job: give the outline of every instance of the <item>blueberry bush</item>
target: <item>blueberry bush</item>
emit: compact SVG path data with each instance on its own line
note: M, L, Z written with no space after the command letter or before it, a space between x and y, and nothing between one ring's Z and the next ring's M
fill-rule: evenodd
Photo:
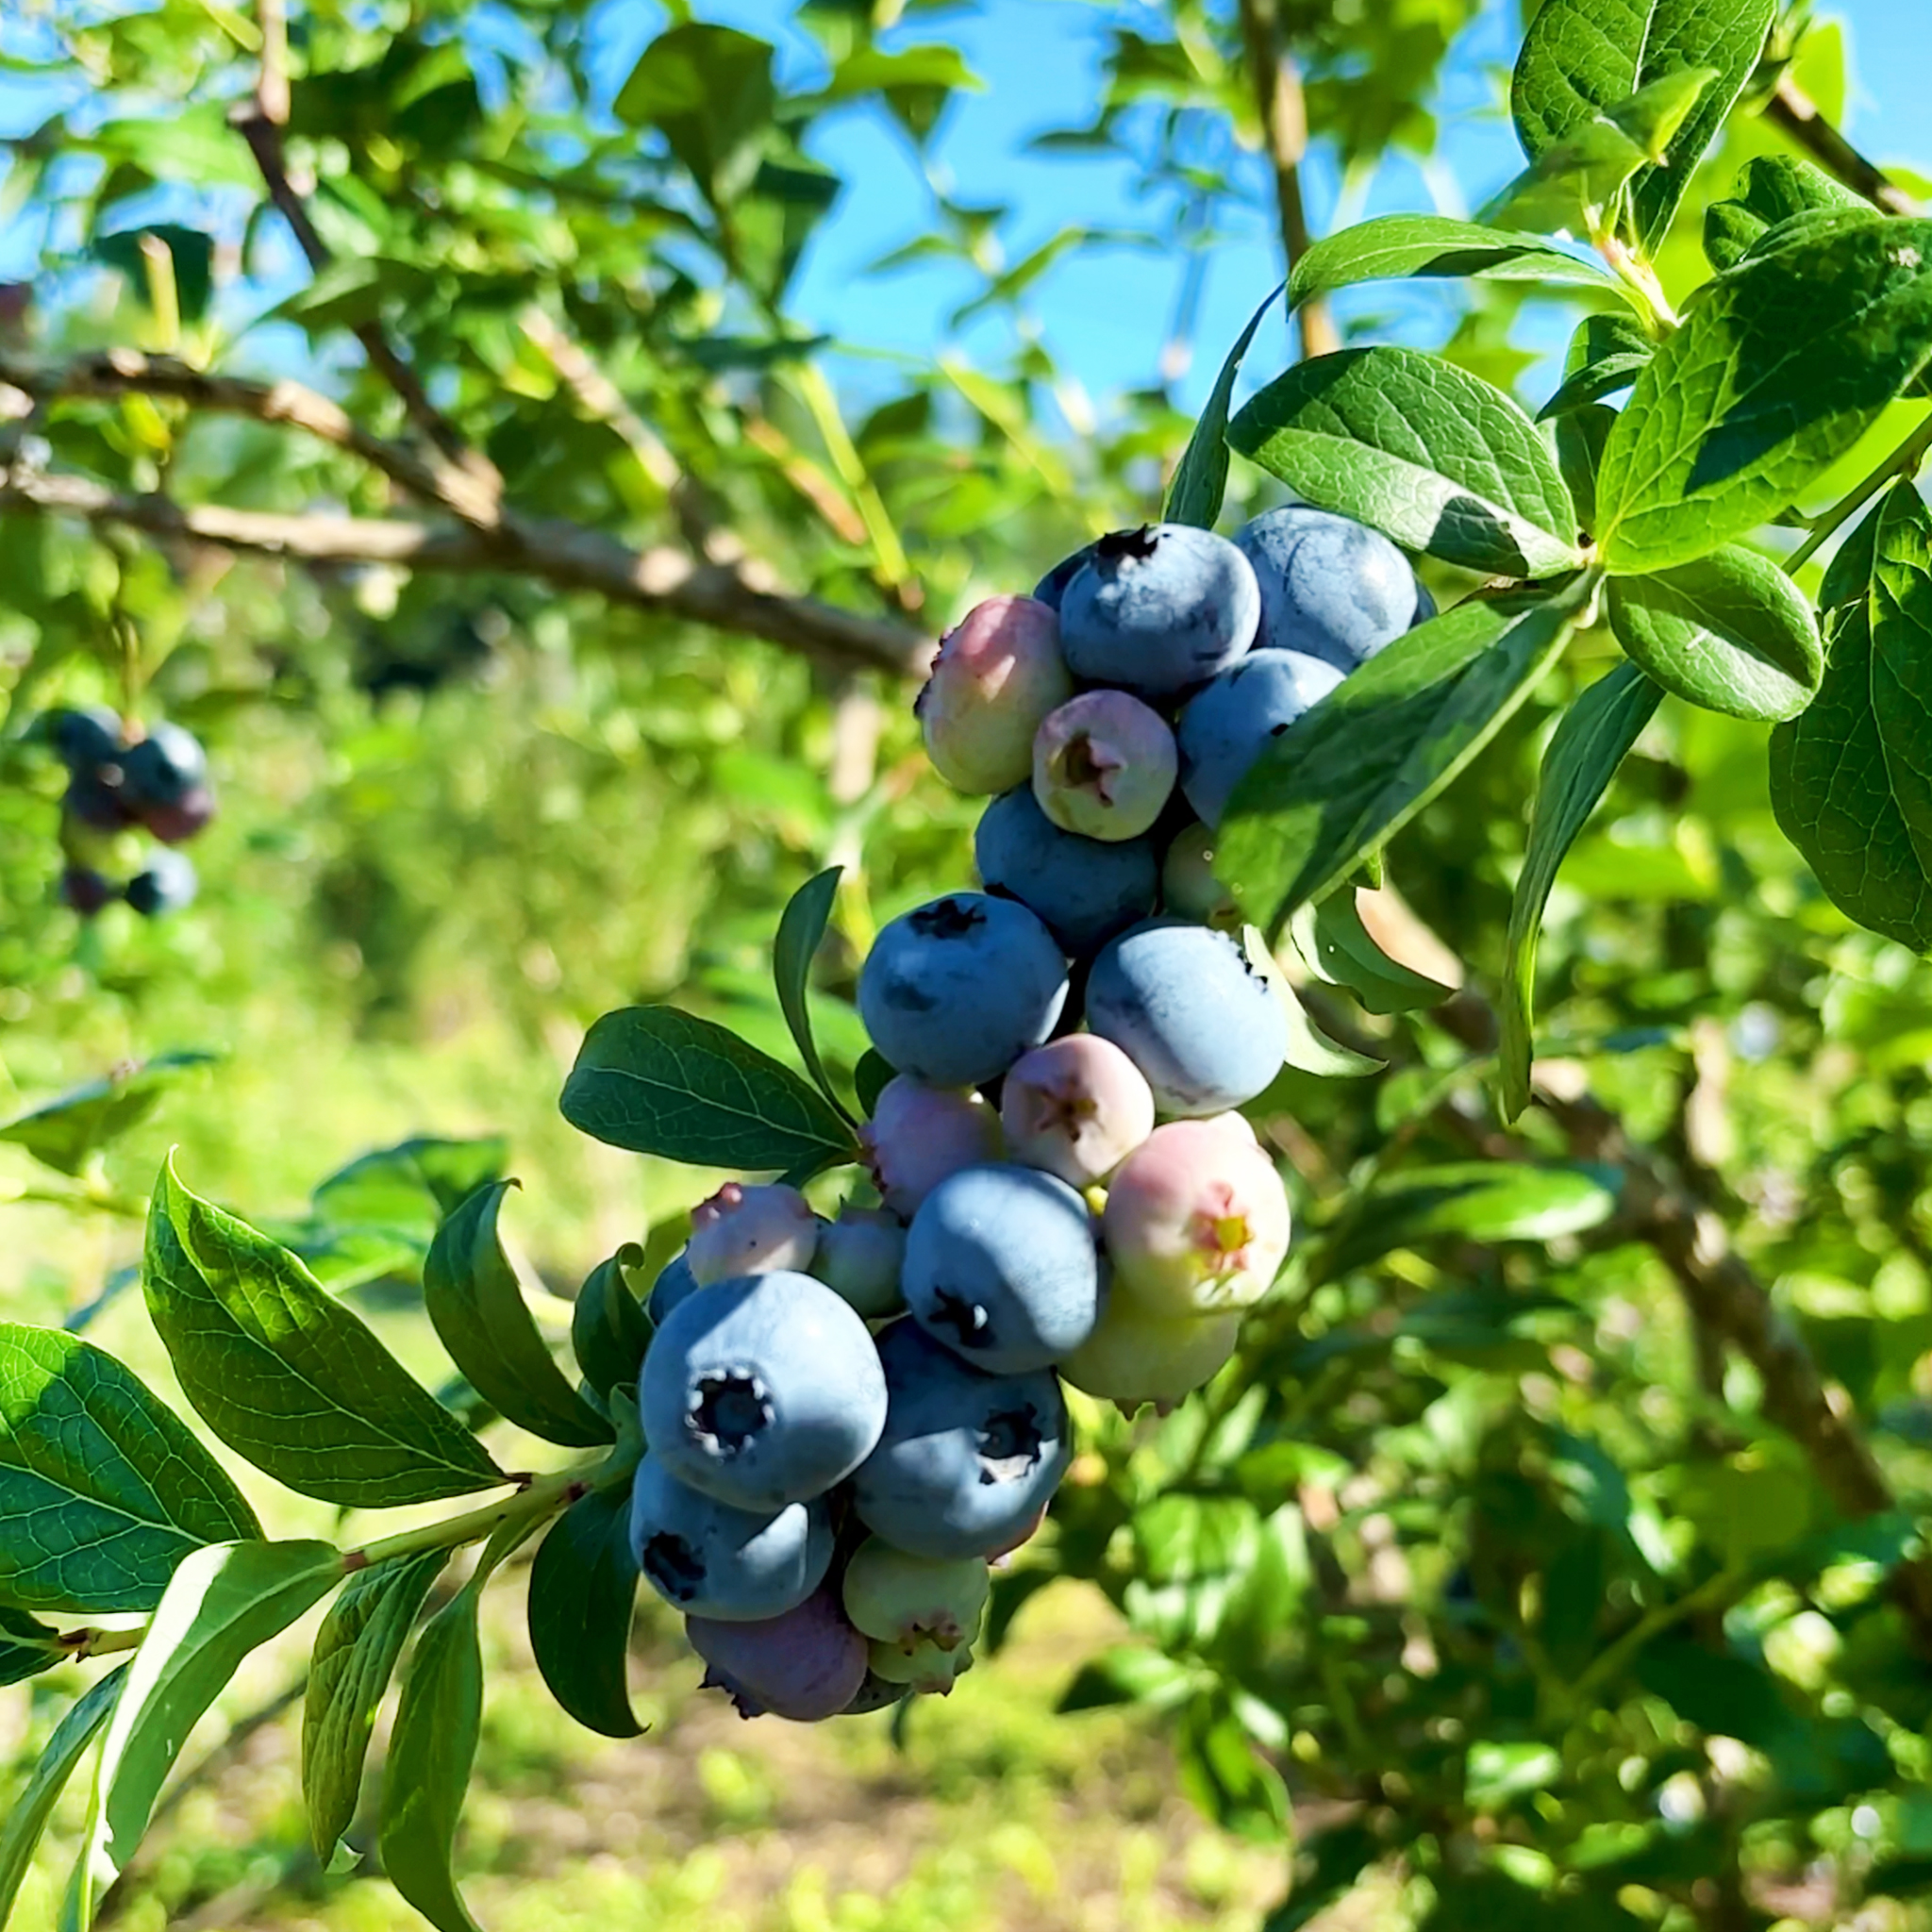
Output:
M573 6L302 8L52 10L0 44L66 104L12 145L10 182L46 219L45 283L0 311L0 864L8 1058L49 1070L182 1009L171 974L319 973L299 935L228 964L192 951L206 907L301 878L378 1036L436 964L570 1059L561 1119L677 1195L540 1288L505 1242L506 1140L424 1134L339 1167L291 1217L228 1208L180 1148L140 1200L116 1165L160 1106L235 1076L204 1049L150 1050L0 1124L25 1168L0 1210L144 1224L142 1257L50 1321L0 1324L0 1681L57 1686L59 1712L0 1817L1 1924L71 1783L86 1804L59 1923L88 1932L156 1821L192 1730L256 1656L313 1613L300 1765L314 1873L340 1882L363 1856L441 1932L474 1932L456 1870L485 1695L484 1593L520 1588L529 1652L556 1706L591 1734L638 1736L632 1624L659 1604L744 1717L910 1726L1061 1580L1106 1599L1122 1636L1065 1684L1060 1719L1128 1706L1164 1725L1189 1798L1282 1857L1271 1932L1292 1932L1379 1876L1411 1925L1707 1928L1932 1924L1931 1234L1925 1194L1932 812L1922 739L1932 670L1932 216L1837 129L1838 29L1770 0L1542 0L1522 30L1507 91L1523 167L1474 218L1385 212L1310 240L1298 175L1307 128L1350 170L1430 147L1437 71L1473 7L1183 1L1109 28L1094 123L1054 139L1134 160L1192 275L1220 220L1260 205L1288 261L1191 423L1150 393L1114 428L1046 425L1058 371L1028 332L997 375L948 353L853 425L788 291L839 191L812 130L857 103L922 153L971 70L891 7L810 0L816 78L783 80L770 43L679 8L617 75L593 12ZM970 265L1009 315L1085 231L998 266L991 210L941 196L924 251ZM1369 284L1458 305L1435 348L1355 304ZM137 1294L167 1374L142 1374L88 1333ZM442 1360L425 1378L376 1330L384 1295L425 1314ZM240 296L300 343L301 378L250 363ZM1534 411L1512 326L1569 337ZM609 933L559 961L566 889ZM489 907L470 923L425 882L441 866ZM273 1492L306 1499L301 1536L263 1526ZM393 1684L379 1806L364 1772ZM209 831L208 894L175 847ZM307 759L309 816L273 831ZM1256 368L1283 317L1301 353Z

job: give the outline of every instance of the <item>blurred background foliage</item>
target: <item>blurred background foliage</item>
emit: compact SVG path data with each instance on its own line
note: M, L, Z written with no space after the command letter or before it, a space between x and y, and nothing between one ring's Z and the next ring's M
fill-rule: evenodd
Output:
M1605 1927L1932 1926L1932 1621L1911 1582L1932 1476L1932 976L1834 912L1773 824L1760 730L1667 701L1562 873L1541 949L1545 1106L1502 1133L1476 1010L1328 1017L1385 1070L1354 1082L1287 1076L1257 1111L1291 1180L1305 1238L1229 1377L1169 1420L1086 1416L1088 1448L1044 1537L1001 1580L997 1649L945 1704L806 1733L721 1716L650 1607L640 1615L634 1681L656 1732L622 1747L575 1733L535 1682L510 1584L492 1597L492 1693L462 1859L493 1932L630 1917L666 1927ZM114 346L326 391L361 425L433 456L438 422L504 478L511 504L873 617L902 652L1101 530L1149 516L1222 341L1202 339L1209 261L1257 262L1257 301L1305 164L1344 219L1400 181L1472 205L1517 18L1476 0L1169 0L1154 6L848 0L731 7L312 0L289 10L287 109L267 112L322 264L311 271L243 136L280 8L29 1L0 23L9 260L0 352L17 371ZM304 1249L434 1387L447 1378L413 1298L434 1206L419 1149L315 1192L354 1157L418 1136L503 1136L516 1231L554 1292L654 1226L660 1249L712 1177L621 1157L567 1132L554 1098L585 1025L610 1006L670 997L785 1053L768 952L785 898L826 862L849 868L818 987L821 1041L846 1073L862 1044L845 997L875 924L969 873L972 814L923 768L903 675L472 560L454 572L276 558L37 514L0 492L0 1116L100 1080L96 1100L0 1131L0 1312L88 1331L171 1387L125 1284L157 1158ZM296 1648L276 1646L244 1672L145 1857L106 1907L131 1924L401 1926L410 1915L371 1872L324 1874L302 1848L288 1706ZM296 430L136 392L40 399L1 385L0 458L138 497L285 515L398 519L408 502L358 457ZM148 925L118 905L86 927L56 901L58 773L34 724L46 707L101 700L189 724L211 744L222 799L192 911ZM1451 976L1493 987L1537 761L1558 708L1616 655L1589 637L1463 779L1397 840L1390 871ZM1088 93L1027 132L1069 183L1043 232L934 158L990 26L1024 38L1047 16L1083 45ZM1380 291L1309 327L1422 342L1538 403L1573 315L1496 283L1464 295ZM890 148L919 213L827 325L796 291L865 187L825 159L858 124ZM1133 262L1143 373L1105 391L1040 318L1043 294L1092 259ZM1756 1337L1630 1190L1657 1188L1733 1242L1768 1321ZM1772 50L1830 118L1851 96L1843 26L1794 8ZM1746 112L1704 169L1663 275L1688 286L1701 207L1782 136ZM938 353L892 345L896 279L942 265L959 289ZM65 1674L0 1695L0 1753L43 1739L70 1686ZM370 346L403 343L426 397L411 420ZM1131 192L1080 206L1095 157ZM37 1880L15 1926L53 1924L51 1884ZM1230 518L1274 499L1238 464ZM332 1527L275 1496L277 1532ZM1257 43L1285 64L1283 89L1256 88Z

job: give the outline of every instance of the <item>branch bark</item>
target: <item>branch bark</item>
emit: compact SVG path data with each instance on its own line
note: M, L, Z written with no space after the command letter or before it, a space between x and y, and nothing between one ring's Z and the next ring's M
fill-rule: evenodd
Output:
M1307 142L1306 105L1297 69L1291 54L1284 58L1277 0L1240 0L1241 24L1267 156L1273 171L1285 265L1291 272L1311 242L1300 175ZM1340 337L1326 302L1319 298L1305 304L1298 313L1304 357L1325 355L1341 346Z
M908 627L757 587L735 566L697 561L681 550L664 547L640 551L580 525L504 514L493 526L443 528L402 519L365 519L321 513L281 514L178 503L168 497L120 492L74 475L16 475L0 487L0 514L56 514L140 531L151 537L314 564L382 563L416 570L513 573L565 590L590 591L623 606L736 632L795 649L839 669L870 668L909 676L923 674L933 648L929 640Z
M1788 73L1782 75L1764 114L1838 180L1888 214L1907 216L1921 213L1919 205L1844 137Z

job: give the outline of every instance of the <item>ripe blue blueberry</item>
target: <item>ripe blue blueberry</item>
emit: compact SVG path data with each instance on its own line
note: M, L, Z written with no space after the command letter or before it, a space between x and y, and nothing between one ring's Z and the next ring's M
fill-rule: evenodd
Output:
M1189 804L1209 827L1217 827L1235 787L1269 743L1342 681L1342 674L1327 661L1294 651L1267 648L1251 652L1218 675L1186 704L1177 725L1181 790Z
M108 833L122 831L134 822L119 779L119 768L111 764L88 771L77 771L69 781L61 801L62 814L74 824L93 832Z
M145 738L130 747L122 758L129 798L137 807L177 804L192 789L206 782L208 768L206 755L198 740L182 726L166 721L157 724Z
M941 1183L919 1208L908 1231L902 1288L913 1318L941 1342L989 1373L1013 1374L1045 1368L1091 1334L1099 1313L1099 1271L1094 1237L1087 1204L1076 1191L1055 1175L1015 1164L969 1167Z
M47 736L57 757L74 773L91 772L101 765L117 761L123 755L122 723L119 715L108 707L93 706L53 712L48 720Z
M1236 545L1210 532L1186 525L1158 524L1101 538L1091 559L1066 588L1060 612L1062 651L1074 675L1090 682L1122 688L1149 698L1171 697L1212 676L1252 645L1262 608L1253 569Z
M691 1272L687 1249L681 1249L658 1274L647 1301L647 1312L655 1328L661 1328L676 1307L697 1291L698 1285Z
M1057 612L1060 609L1067 587L1094 555L1097 545L1091 543L1056 564L1039 582L1032 593L1033 600L1046 605Z
M100 873L89 867L69 865L62 873L59 889L62 901L84 918L92 918L115 898L123 895L121 890Z
M1253 565L1261 599L1260 645L1318 657L1345 674L1352 671L1436 610L1402 551L1387 537L1347 518L1306 506L1291 506L1264 513L1239 531L1234 540Z
M1162 1114L1204 1117L1234 1109L1261 1092L1280 1072L1287 1047L1285 1014L1273 991L1248 965L1237 944L1224 933L1190 922L1163 920L1143 923L1110 943L1095 960L1087 990L1086 1015L1090 1028L1124 1050L1147 1079Z
M694 1615L687 1619L686 1631L692 1647L708 1665L704 1687L724 1689L743 1718L771 1714L797 1722L817 1722L842 1713L857 1700L868 1677L868 1642L848 1622L834 1591L823 1588L781 1616L755 1622L727 1622Z
M1051 1371L1011 1376L989 1375L966 1363L908 1319L885 1331L877 1344L890 1396L883 1438L854 1478L855 1508L866 1527L909 1555L942 1560L999 1554L1024 1541L1055 1492L1072 1456L1065 1399Z
M749 1621L778 1616L799 1605L816 1590L829 1569L834 1544L829 1510L823 1498L788 1505L774 1514L743 1511L698 1492L670 1476L655 1456L646 1455L637 1470L632 1496L631 1544L641 1574L668 1603L690 1613L722 1621Z
M640 1415L646 1440L668 1474L740 1509L769 1513L822 1494L854 1470L876 1442L885 1420L886 1391L876 1350L861 1318L829 1288L803 1274L782 1272L717 1283L679 1304L653 1338L640 1381Z
M874 1045L894 1068L934 1087L971 1087L995 1078L1024 1052L1050 1036L1066 998L1065 960L1040 918L1019 903L978 893L958 893L924 905L891 922L879 934L859 974L859 1012Z
M1049 820L1028 786L1005 793L985 809L975 833L974 851L980 875L988 890L1018 900L1042 921L1058 944L1074 956L1089 955L1108 940L1153 910L1158 880L1158 861L1149 837L1107 842L1062 830Z
M183 909L194 900L199 884L193 863L182 854L165 849L154 852L145 870L128 881L124 897L138 914L150 918Z

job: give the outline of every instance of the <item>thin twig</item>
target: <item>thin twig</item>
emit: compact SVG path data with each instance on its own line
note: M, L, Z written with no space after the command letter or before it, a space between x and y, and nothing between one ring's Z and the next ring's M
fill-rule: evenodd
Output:
M1817 162L1847 187L1888 214L1907 216L1922 213L1919 204L1875 164L1857 149L1821 111L1788 71L1781 76L1765 110L1765 117L1784 131Z
M737 567L695 561L687 552L666 546L638 551L602 533L571 523L504 515L495 526L445 528L402 520L255 512L210 505L185 506L166 497L118 492L90 479L67 475L17 475L0 488L0 514L66 514L158 537L308 563L383 563L420 571L508 573L565 589L592 591L624 606L736 632L806 653L835 667L883 669L901 675L922 675L933 651L930 640L908 626L757 588Z
M1291 272L1311 243L1300 173L1307 143L1306 104L1298 71L1291 56L1283 57L1277 0L1240 0L1241 24L1267 155L1274 177L1275 196L1286 266ZM1341 339L1326 303L1319 297L1303 305L1299 311L1302 349L1306 357L1323 356L1340 347Z

